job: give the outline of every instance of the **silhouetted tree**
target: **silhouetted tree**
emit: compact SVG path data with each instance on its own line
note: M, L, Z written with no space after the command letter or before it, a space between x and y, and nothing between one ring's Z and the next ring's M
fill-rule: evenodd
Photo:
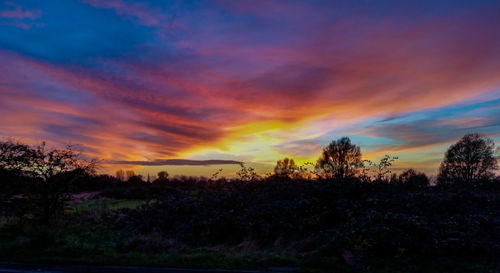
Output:
M13 196L17 194L22 193L26 188L27 183L29 179L21 176L15 171L7 170L0 168L0 219L2 214L9 215L16 215L18 211L22 209L22 208L16 205L11 202Z
M134 171L132 170L125 170L119 169L121 170L116 171L115 175L117 179L121 180L122 181L127 181L132 177L136 176Z
M369 167L368 171L374 171L375 175L374 180L377 181L389 181L391 176L392 171L390 169L394 161L395 161L399 158L388 155L383 156L378 163L371 162L373 161L365 160L364 162L368 163ZM370 176L367 180L371 180Z
M120 169L121 170L116 171L115 175L117 179L122 180L120 181L125 181L126 177L126 174L124 170Z
M11 170L15 170L20 169L28 150L29 146L16 142L10 141L6 141L0 142L0 169L6 170L10 169Z
M328 146L324 148L320 157L317 163L317 167L319 170L321 176L328 178L349 178L354 176L358 173L358 168L362 167L362 164L360 147L352 144L348 137L343 137L335 141L332 141Z
M23 158L26 156L27 146L16 142L10 141L0 142L0 205L4 208L6 207L6 203L11 197L13 195L19 191L21 187L21 183L22 171L21 169L22 163L25 159Z
M43 222L48 223L53 216L63 211L66 202L69 198L69 185L73 179L86 174L95 174L97 161L89 161L82 159L81 155L69 146L65 149L47 149L44 141L41 145L31 146L11 141L0 142L0 168L14 172L21 176L29 178L31 183L23 195L32 205L33 210L31 211L35 216L39 216Z
M158 179L161 180L167 180L169 176L168 172L166 171L161 171L156 175L158 175Z
M240 163L241 169L236 173L239 179L243 181L252 181L257 180L261 177L255 172L254 168L250 167L246 167L244 163Z
M126 170L125 173L127 179L128 181L131 177L135 176L135 172L132 170Z
M496 159L494 156L494 149L495 145L492 139L483 137L478 134L466 134L461 140L449 147L445 154L445 158L441 164L438 177L438 182L442 183L461 182L470 183L474 181L488 180L494 177L494 171L498 168Z
M276 176L285 177L289 177L293 175L299 168L295 163L293 159L285 158L282 160L278 160L274 169L274 173Z
M417 189L427 187L429 184L429 180L427 176L422 172L418 172L413 169L408 169L399 175L398 180L398 182L405 185L409 188L413 189Z
M137 186L142 185L142 184L144 181L143 176L141 175L131 175L133 176L129 176L127 181L129 184Z
M220 175L223 170L221 167L220 169L219 169L214 173L211 175L210 180L217 180L219 175Z

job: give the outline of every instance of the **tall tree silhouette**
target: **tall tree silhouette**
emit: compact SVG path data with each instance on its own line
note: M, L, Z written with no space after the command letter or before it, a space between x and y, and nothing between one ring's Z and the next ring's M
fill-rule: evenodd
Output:
M352 144L348 137L343 137L335 141L332 141L328 146L324 148L320 157L317 163L317 167L321 175L327 178L347 178L355 176L358 172L358 168L362 167L361 152L359 146Z
M494 149L495 145L493 140L489 138L485 138L478 134L466 134L461 140L449 147L445 154L445 157L440 167L438 178L438 183L462 182L469 183L475 181L491 179L494 175L494 170L498 169L497 162L494 156Z

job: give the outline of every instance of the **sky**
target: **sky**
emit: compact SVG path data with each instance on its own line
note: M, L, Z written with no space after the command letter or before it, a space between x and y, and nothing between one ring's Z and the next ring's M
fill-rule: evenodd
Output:
M170 174L209 175L221 167L229 177L240 167L232 161L246 162L260 173L269 172L279 158L292 157L299 163L315 162L323 147L333 140L347 136L362 149L364 159L376 160L386 154L399 157L394 169L414 168L431 174L436 172L448 146L467 133L480 133L500 142L500 1L387 1L361 0L357 1L229 0L197 1L61 0L28 1L0 1L0 139L13 138L32 144L44 141L53 146L76 145L87 156L103 160L101 172L112 173L121 167L145 174L166 169Z

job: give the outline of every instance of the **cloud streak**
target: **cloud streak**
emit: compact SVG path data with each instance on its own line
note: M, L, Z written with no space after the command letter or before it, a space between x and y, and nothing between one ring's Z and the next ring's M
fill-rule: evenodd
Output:
M103 163L107 164L128 165L151 166L197 166L218 165L238 165L242 163L242 162L230 160L199 160L177 159L168 159L166 160L142 161L107 161Z

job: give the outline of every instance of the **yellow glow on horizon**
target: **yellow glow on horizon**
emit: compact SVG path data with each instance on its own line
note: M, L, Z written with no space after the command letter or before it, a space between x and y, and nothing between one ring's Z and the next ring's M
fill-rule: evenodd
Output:
M285 157L291 157L299 164L312 161L313 157L295 157L278 151L277 146L285 141L297 139L306 139L315 138L323 133L315 130L307 129L312 126L305 126L306 120L302 120L293 123L289 123L278 121L262 121L252 122L232 127L226 129L229 133L220 141L210 146L198 147L180 153L178 157L185 158L198 158L203 155L210 154L228 154L242 158L247 158L250 160L241 160L274 165L279 160ZM311 151L313 154L317 151Z

